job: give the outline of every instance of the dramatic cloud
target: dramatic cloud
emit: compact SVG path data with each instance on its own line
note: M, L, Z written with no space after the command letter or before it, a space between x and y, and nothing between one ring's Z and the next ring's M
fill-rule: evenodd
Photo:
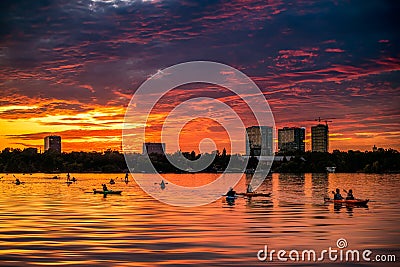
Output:
M4 0L0 4L0 147L40 146L44 135L55 133L62 135L66 151L120 148L122 124L126 107L132 95L141 83L165 67L192 60L208 60L220 62L236 67L252 78L262 90L274 113L277 126L304 126L309 128L316 117L335 118L331 124L331 149L369 149L374 145L399 149L400 90L399 25L399 4L394 1L370 1L363 3L356 1L311 1L211 0L200 1L184 0L98 0L20 1ZM249 126L255 121L241 99L224 88L209 85L200 87L181 87L166 95L152 112L148 135L156 137L166 116L176 105L191 98L205 96L215 98L232 107ZM204 128L205 121L192 122L185 129L185 149L198 149L198 136L205 137L201 132L208 133L219 141L218 148L227 145L217 124ZM195 138L188 138L190 131ZM91 146L83 145L89 141Z

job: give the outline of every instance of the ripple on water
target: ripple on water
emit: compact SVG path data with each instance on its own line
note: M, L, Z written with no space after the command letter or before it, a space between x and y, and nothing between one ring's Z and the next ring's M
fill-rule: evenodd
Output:
M112 187L123 190L122 196L110 195L105 198L101 195L94 195L91 190L119 174L76 174L78 182L67 186L63 180L49 179L51 175L36 174L24 178L26 184L18 187L12 184L12 175L5 176L5 181L0 183L0 266L38 266L52 264L82 266L96 265L101 266L148 266L167 265L248 266L259 265L255 253L266 245L274 249L327 248L334 245L338 238L345 237L353 249L375 248L388 250L399 247L399 197L398 192L400 175L331 174L274 175L266 180L259 190L273 193L271 197L239 198L231 206L222 198L206 206L191 208L171 207L151 198L132 182L127 185L117 179L117 184ZM336 187L343 188L352 188L357 196L372 199L367 207L336 207L323 203L323 197ZM196 180L202 182L216 179L206 174L195 174ZM241 193L246 187L244 177L235 188ZM177 176L176 181L184 178Z

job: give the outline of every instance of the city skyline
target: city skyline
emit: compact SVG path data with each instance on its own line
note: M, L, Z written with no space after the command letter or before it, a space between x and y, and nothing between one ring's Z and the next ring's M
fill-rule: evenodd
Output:
M268 126L251 126L246 128L245 140L246 151L243 153L228 153L230 154L253 155L258 156L262 153L260 151L254 152L261 149L261 142L265 145L263 154L268 155L279 153L285 153L290 154L294 152L329 152L325 147L329 147L329 138L324 137L324 135L329 134L329 130L325 131L329 126L320 123L311 127L311 135L309 139L305 139L306 127L289 127L285 126L280 129ZM127 153L132 153L130 152L141 154L149 153L164 154L173 154L179 152L191 152L193 151L199 154L207 153L211 153L218 151L226 150L226 146L221 149L217 149L205 151L199 151L199 149L187 150L183 150L180 148L176 150L171 150L167 151L166 146L167 143L155 142L146 142L141 144L143 149L141 151L124 151ZM42 147L43 147L43 153L50 149L57 151L58 153L65 152L60 148L62 147L61 136L50 135L44 137L44 146L31 146L27 145L23 150L29 150L33 149L42 151ZM317 144L315 149L313 146L313 139L325 139L326 144ZM70 152L100 152L109 151L109 148L102 151L87 150L73 151L67 151ZM374 144L371 148L364 151L369 151L376 152L379 148ZM318 129L314 138L312 135L313 128ZM310 143L310 149L305 149L305 144ZM113 151L123 152L123 149L114 149ZM392 149L390 148L384 148L380 147L380 149ZM323 133L320 131L322 126ZM272 142L273 146L268 145ZM16 149L12 147L7 148ZM334 151L339 149L333 149Z
M63 151L103 151L109 149L120 150L123 121L127 105L138 86L151 76L172 65L193 60L206 60L220 62L230 65L245 73L260 87L270 106L278 129L285 127L305 127L310 130L316 117L336 117L330 124L329 150L370 150L373 145L400 150L399 107L399 77L400 67L396 4L388 2L372 1L364 5L354 2L310 2L300 1L290 4L273 1L267 4L258 1L128 1L84 0L61 3L34 1L3 1L1 10L0 55L0 149L7 148L43 147L43 137L55 134L63 138ZM181 86L165 96L149 117L149 141L160 142L157 134L169 112L177 105L193 97L212 97L230 106L241 115L246 127L254 125L252 117L247 115L238 97L221 87L204 84L196 86ZM198 119L187 124L183 130L181 140L184 151L196 150L202 137L214 139L219 150L224 147L230 151L226 133L220 125L212 120ZM306 132L306 150L311 150L311 130Z

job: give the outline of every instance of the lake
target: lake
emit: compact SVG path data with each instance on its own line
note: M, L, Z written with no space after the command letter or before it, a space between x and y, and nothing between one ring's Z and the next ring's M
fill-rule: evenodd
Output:
M228 203L224 197L204 206L187 208L167 205L149 196L132 180L126 185L123 181L124 174L70 174L79 180L69 186L65 183L67 174L60 174L61 179L51 179L55 174L14 174L25 183L18 186L12 183L16 180L12 174L0 174L0 256L0 266L36 266L53 265L86 266L252 266L285 265L294 261L283 262L277 259L260 261L257 256L264 256L265 245L270 250L300 251L312 249L319 252L330 247L338 249L336 240L344 238L347 243L347 249L363 251L372 250L371 262L352 262L352 265L396 266L393 262L383 262L372 261L376 255L396 256L398 262L400 254L400 198L400 174L274 174L268 177L257 191L272 192L271 197L237 198L234 203ZM353 189L355 197L371 199L367 206L340 206L324 203L323 197L337 187L341 189ZM165 179L187 186L202 185L214 180L219 174L165 174ZM115 185L108 185L110 189L123 190L122 195L104 195L93 194L92 188L101 189L101 183L108 183L111 177L117 181ZM336 264L325 257L322 262L298 261L296 265L313 265ZM244 174L234 190L242 192L246 189Z

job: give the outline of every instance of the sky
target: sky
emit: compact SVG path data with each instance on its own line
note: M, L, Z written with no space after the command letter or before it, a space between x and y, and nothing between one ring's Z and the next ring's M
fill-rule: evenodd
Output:
M238 69L251 78L262 91L272 110L277 128L288 126L307 127L306 149L310 149L310 128L318 117L329 118L330 150L371 150L373 145L400 150L400 89L400 55L399 20L400 4L395 1L304 1L166 0L151 1L129 0L76 0L34 1L2 0L0 6L0 149L35 147L43 149L43 138L49 134L60 135L63 140L63 151L103 151L107 149L121 150L121 136L125 112L134 93L142 83L161 70L176 64L196 60L220 62ZM234 107L236 99L229 90L214 85L180 86L167 94L152 112L154 120L150 127L157 131L165 118L168 110L193 97L211 97ZM213 120L200 118L187 124L180 138L183 150L197 150L202 138L215 138L218 150L229 145L224 128ZM246 126L251 126L252 119L243 119ZM146 141L160 141L155 137Z

